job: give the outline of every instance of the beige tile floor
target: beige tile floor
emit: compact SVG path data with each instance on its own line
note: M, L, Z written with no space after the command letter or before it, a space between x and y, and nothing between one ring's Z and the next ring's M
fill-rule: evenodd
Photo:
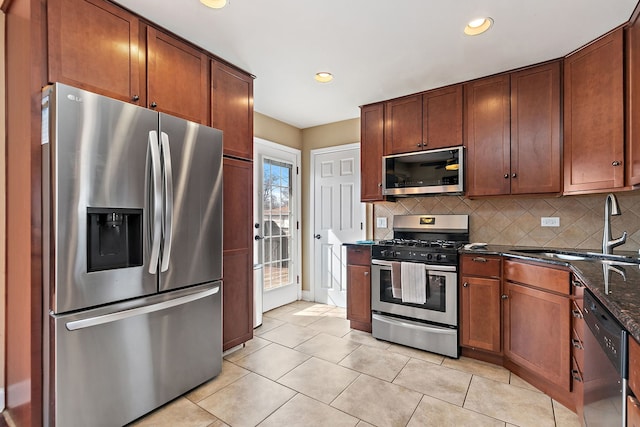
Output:
M407 426L411 427L434 426L546 426L565 427L581 425L576 415L510 372L500 367L467 358L454 359L374 339L370 334L350 329L343 309L321 304L299 301L265 313L262 326L255 330L255 337L242 348L225 356L222 372L219 376L135 422L132 426L234 426L358 426Z

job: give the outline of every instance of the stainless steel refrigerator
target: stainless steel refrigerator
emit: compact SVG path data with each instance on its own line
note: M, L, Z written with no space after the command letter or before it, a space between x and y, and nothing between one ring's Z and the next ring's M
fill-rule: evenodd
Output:
M126 424L219 374L222 361L222 131L57 83L43 90L42 106L44 314L44 421L49 426L118 426Z

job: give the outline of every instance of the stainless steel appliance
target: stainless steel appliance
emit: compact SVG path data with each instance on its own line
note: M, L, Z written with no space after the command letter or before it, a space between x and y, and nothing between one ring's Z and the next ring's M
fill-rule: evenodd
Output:
M441 194L445 193L462 194L464 182L464 151L463 146L386 156L383 157L383 194L391 196L409 196L421 194Z
M458 296L457 289L458 249L469 240L468 215L404 215L393 217L394 240L376 242L372 247L372 335L377 338L453 357L459 357L458 331ZM411 293L409 299L404 295L407 290Z
M44 424L66 426L122 426L217 375L221 371L222 353L221 323L222 259L222 131L60 84L55 84L43 90L42 104L44 302Z
M584 293L583 305L583 314L586 325L584 336L584 360L583 375L584 397L583 420L585 426L626 426L626 410L628 387L628 336L627 332L587 288Z

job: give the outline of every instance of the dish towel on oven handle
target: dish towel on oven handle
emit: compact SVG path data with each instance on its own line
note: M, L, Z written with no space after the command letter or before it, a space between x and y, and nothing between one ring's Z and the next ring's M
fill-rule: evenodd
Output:
M424 304L426 303L426 269L424 264L408 262L401 262L401 277L402 301L407 303Z

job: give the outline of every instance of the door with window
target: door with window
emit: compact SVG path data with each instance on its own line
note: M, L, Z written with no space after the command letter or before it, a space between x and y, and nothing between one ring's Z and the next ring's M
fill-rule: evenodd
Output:
M262 274L256 275L256 292L262 296L263 312L297 300L300 293L300 266L299 257L300 251L299 226L299 173L300 151L284 146L256 138L254 158L255 163L254 178L255 193L254 232L255 237L254 258L257 270L261 268Z

